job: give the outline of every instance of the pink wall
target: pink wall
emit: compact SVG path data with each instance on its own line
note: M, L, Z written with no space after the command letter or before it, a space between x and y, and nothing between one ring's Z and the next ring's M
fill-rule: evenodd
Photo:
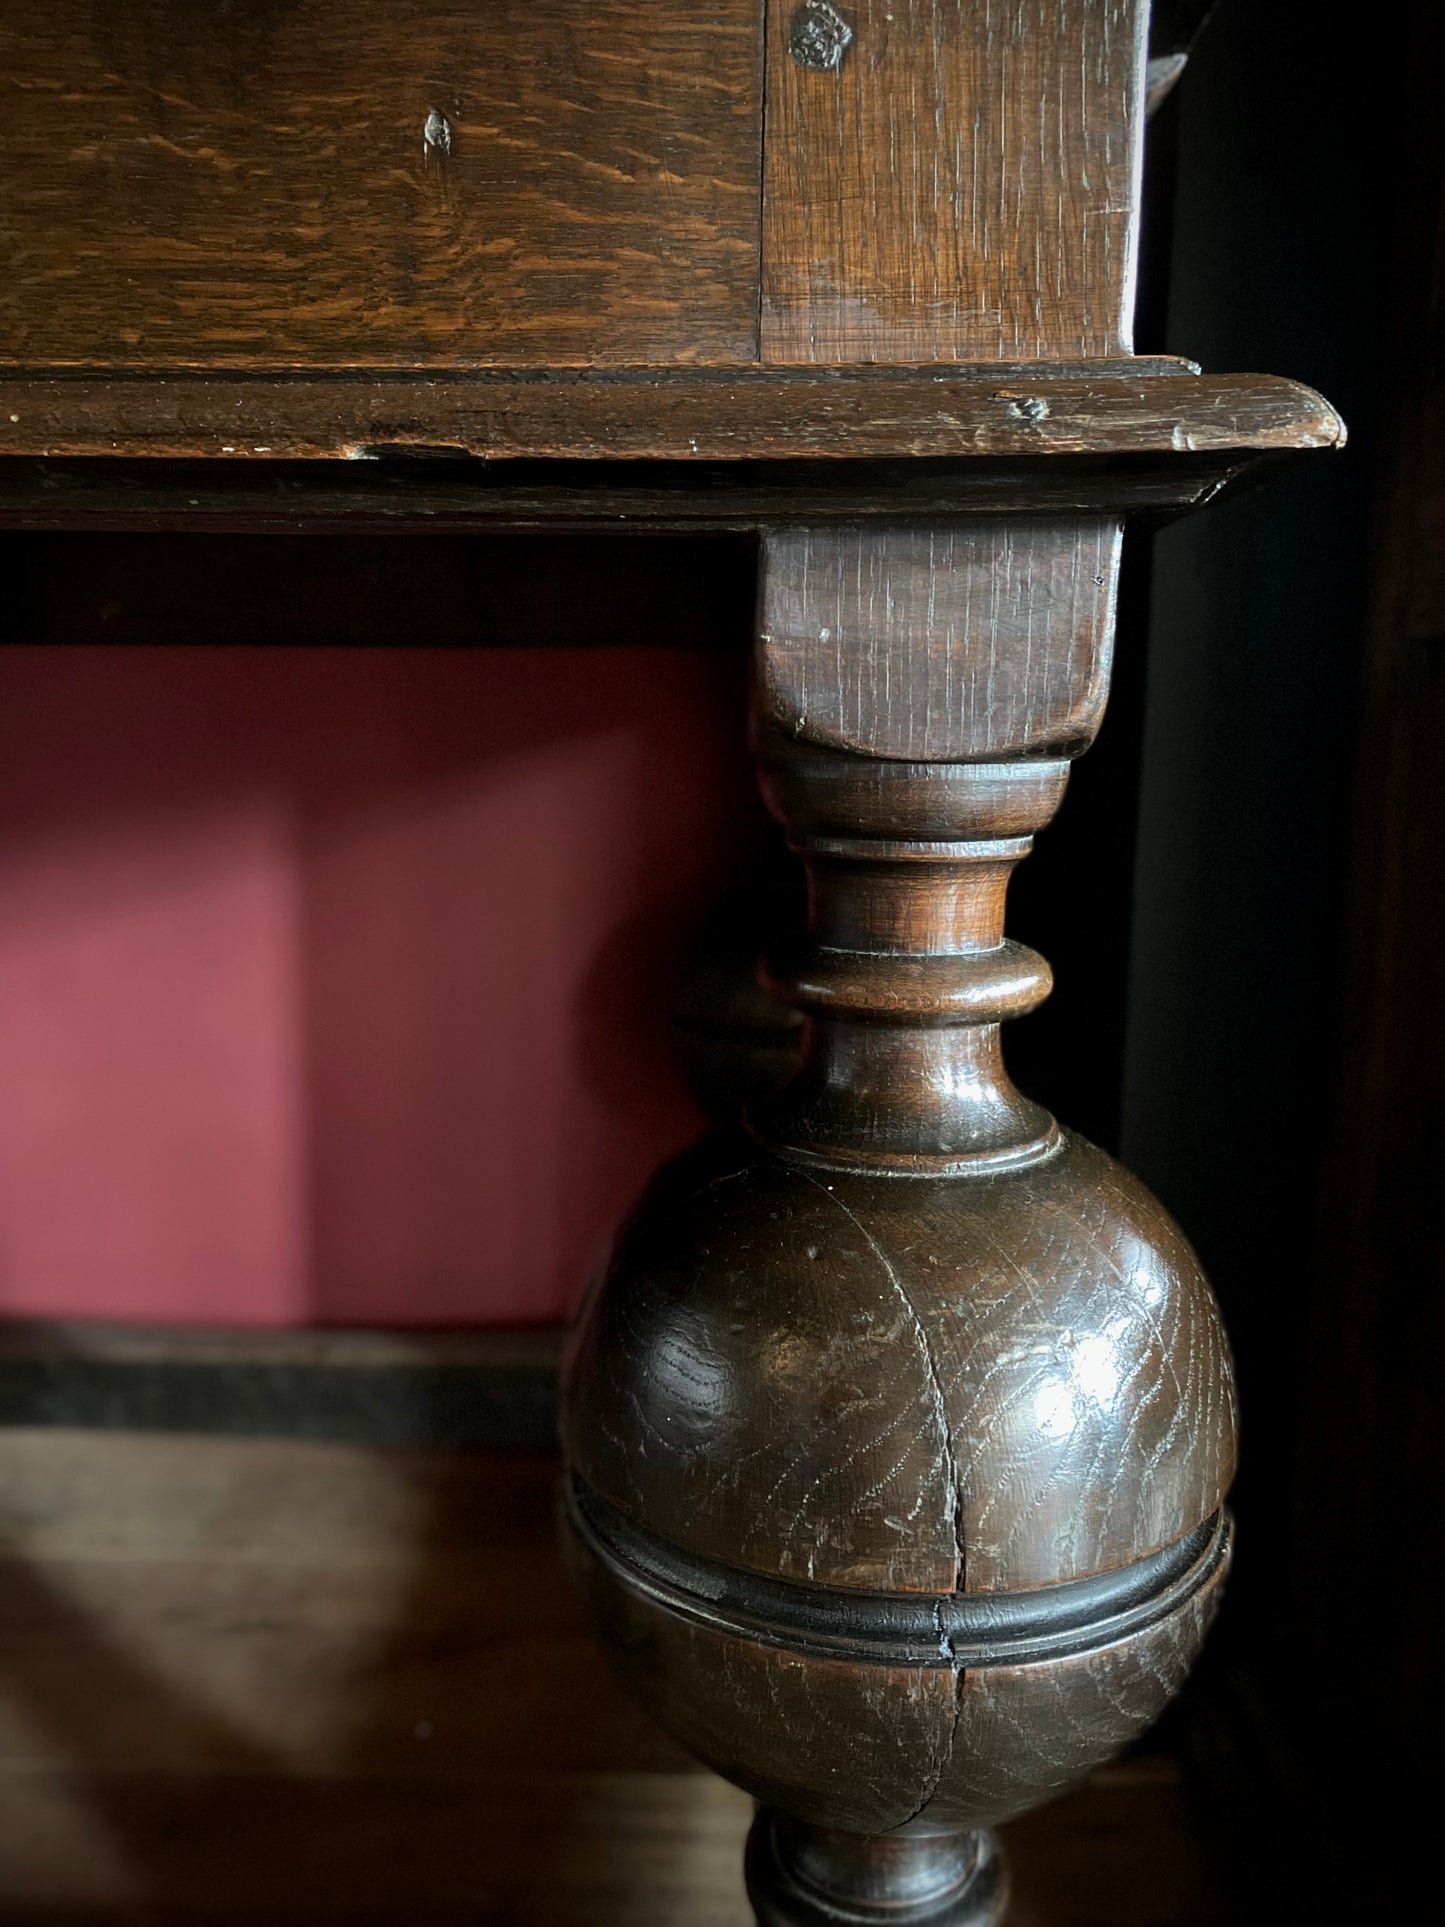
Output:
M15 647L0 662L0 1313L47 1316L270 1323L537 1321L565 1315L607 1229L658 1159L690 1139L699 1121L668 1059L667 1014L680 937L735 864L752 810L741 748L742 666L732 652L618 647L543 650L104 648Z

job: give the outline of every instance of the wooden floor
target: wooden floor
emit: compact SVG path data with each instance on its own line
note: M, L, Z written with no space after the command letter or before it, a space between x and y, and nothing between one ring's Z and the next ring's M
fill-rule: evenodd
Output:
M747 1798L690 1765L615 1689L565 1584L553 1542L554 1460L542 1454L401 1453L325 1444L45 1429L0 1431L0 1923L66 1923L499 1923L536 1927L752 1927L740 1882L740 1847L751 1813ZM1082 1791L1007 1831L1017 1891L1010 1927L1197 1927L1226 1919L1171 1762L1151 1759L1108 1770Z

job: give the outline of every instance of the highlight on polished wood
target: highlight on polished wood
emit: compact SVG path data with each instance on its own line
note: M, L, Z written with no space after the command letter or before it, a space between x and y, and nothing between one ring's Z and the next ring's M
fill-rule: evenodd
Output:
M1070 762L1093 738L1106 694L1119 525L1107 517L1062 525L1009 518L948 528L785 532L763 542L757 740L765 793L809 871L812 934L800 956L773 960L773 978L810 1019L801 1067L776 1098L753 1107L747 1134L717 1138L664 1172L640 1206L584 1312L567 1368L564 1419L575 1564L605 1638L658 1721L765 1805L749 1850L749 1886L763 1927L871 1918L967 1924L1001 1919L1008 1881L990 1830L1088 1773L1145 1730L1181 1685L1218 1606L1229 1558L1236 1415L1229 1353L1210 1292L1184 1236L1137 1181L1018 1092L1003 1066L999 1026L1048 995L1048 964L1003 933L1007 879L1062 801Z
M1049 994L1050 965L1006 934L1008 879L1064 802L1071 762L1095 740L1108 693L1125 517L1195 508L1291 454L1342 445L1340 418L1309 388L1131 352L1146 105L1179 71L1150 73L1147 0L730 0L706 10L647 0L405 8L386 0L196 10L176 0L68 12L21 0L0 17L0 524L14 528L741 528L759 549L754 742L764 797L808 874L809 933L764 961L769 982L804 1018L796 1075L655 1178L590 1287L563 1373L564 1546L603 1645L661 1727L761 1806L746 1852L746 1887L759 1927L985 1927L1004 1918L1011 1874L994 1830L1093 1773L1147 1729L1180 1687L1217 1612L1231 1556L1235 1413L1231 1360L1211 1291L1182 1232L1137 1180L1012 1084L1001 1028Z
M751 1920L742 1869L753 1805L744 1793L696 1766L616 1684L563 1571L551 1517L558 1467L553 1449L470 1451L329 1437L221 1436L192 1412L182 1433L161 1432L153 1408L160 1375L209 1371L235 1384L244 1365L345 1381L378 1366L415 1377L418 1407L434 1370L453 1375L455 1347L337 1335L319 1345L306 1335L126 1334L72 1330L50 1337L53 1355L110 1367L105 1419L81 1398L67 1406L70 1422L0 1428L0 1620L6 1639L0 1710L0 1915L10 1927L106 1927L139 1916L158 1927L403 1921L449 1927L461 1919L549 1927L742 1927ZM1019 1868L1020 1927L1209 1927L1221 1917L1209 1842L1191 1819L1178 1763L1163 1753L1108 1769L1073 1797L1007 1831ZM480 1407L533 1352L485 1337L469 1347ZM337 1419L346 1385L304 1402L311 1421ZM369 1393L370 1416L405 1415L409 1403ZM136 1399L134 1430L114 1427ZM220 1424L234 1423L221 1390Z

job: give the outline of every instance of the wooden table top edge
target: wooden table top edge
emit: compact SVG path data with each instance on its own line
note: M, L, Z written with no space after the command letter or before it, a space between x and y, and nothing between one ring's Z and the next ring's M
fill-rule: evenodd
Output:
M1189 364L1142 360L1138 371L1116 362L1062 374L1060 364L809 370L590 370L246 374L222 371L0 370L0 457L45 460L139 458L236 466L259 461L366 462L396 456L470 457L494 464L510 462L820 463L1266 453L1342 446L1345 426L1330 404L1303 384L1268 375L1188 373Z

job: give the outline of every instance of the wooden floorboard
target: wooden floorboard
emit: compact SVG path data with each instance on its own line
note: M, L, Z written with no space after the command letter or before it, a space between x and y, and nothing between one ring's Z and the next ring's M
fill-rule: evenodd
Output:
M0 1431L0 1922L61 1923L476 1923L552 1927L751 1927L740 1881L740 1845L752 1812L747 1798L690 1764L615 1688L566 1584L553 1540L555 1461L547 1454L400 1453L345 1445L42 1429ZM1017 1882L1010 1927L1199 1927L1226 1919L1173 1762L1157 1756L1109 1769L1083 1790L1008 1830Z

